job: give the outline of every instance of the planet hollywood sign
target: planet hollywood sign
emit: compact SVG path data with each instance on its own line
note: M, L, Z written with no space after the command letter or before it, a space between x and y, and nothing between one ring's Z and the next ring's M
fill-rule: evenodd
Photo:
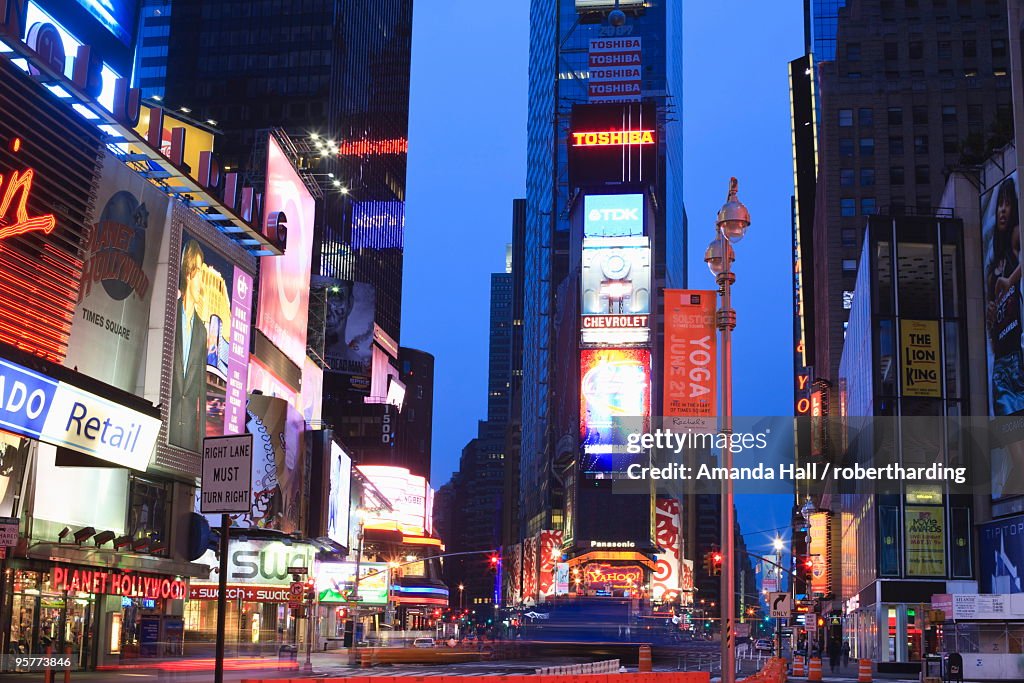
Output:
M187 592L187 584L185 580L163 576L113 570L97 570L77 569L55 566L51 571L51 585L59 591L80 592L157 599L184 599Z

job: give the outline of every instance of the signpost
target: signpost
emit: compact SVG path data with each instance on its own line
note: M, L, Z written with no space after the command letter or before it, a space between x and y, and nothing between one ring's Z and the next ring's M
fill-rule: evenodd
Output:
M769 592L769 600L770 618L785 619L790 618L792 609L790 595L785 592Z
M200 502L200 513L222 513L221 526L218 604L214 683L223 683L226 618L226 601L229 547L230 513L241 514L250 512L252 503L251 477L253 449L253 438L251 434L243 434L217 437L205 437L203 443L202 480Z

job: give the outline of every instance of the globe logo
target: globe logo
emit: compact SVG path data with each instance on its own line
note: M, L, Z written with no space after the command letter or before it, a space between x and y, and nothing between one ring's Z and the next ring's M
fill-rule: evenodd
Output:
M135 292L140 298L145 296L149 289L149 279L143 269L148 221L148 209L130 192L122 190L110 197L103 209L91 239L91 257L87 268L90 282L100 282L106 292L112 299L122 301Z

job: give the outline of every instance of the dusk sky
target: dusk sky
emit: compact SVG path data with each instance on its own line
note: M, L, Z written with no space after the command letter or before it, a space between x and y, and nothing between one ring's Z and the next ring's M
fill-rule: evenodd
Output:
M405 276L403 308L402 344L431 352L436 359L432 485L440 488L457 468L462 447L476 435L477 421L486 417L489 275L504 269L505 244L511 241L511 200L525 195L527 78L529 2L484 3L462 0L440 3L419 0L414 11ZM718 3L684 2L684 90L682 94L685 143L685 200L689 223L689 288L714 288L714 282L702 259L713 232L715 215L725 200L730 175L739 178L739 195L753 217L749 233L736 248L734 303L738 317L734 348L734 412L739 416L792 414L792 274L790 199L793 189L787 63L802 53L802 5L796 0L767 3L734 0ZM789 527L791 496L747 496L738 500L741 527L752 552L766 550L774 530Z

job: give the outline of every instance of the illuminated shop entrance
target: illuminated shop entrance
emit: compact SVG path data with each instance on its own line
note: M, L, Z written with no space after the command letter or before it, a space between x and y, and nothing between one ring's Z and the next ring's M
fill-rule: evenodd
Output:
M95 654L95 632L96 610L95 595L58 589L51 584L50 573L28 570L10 570L7 579L8 599L4 607L4 621L11 625L4 642L5 653L12 656L45 653L47 646L52 645L54 654L65 654L70 647L72 669L85 669L92 665ZM8 657L5 661L7 671L18 671L14 657Z

